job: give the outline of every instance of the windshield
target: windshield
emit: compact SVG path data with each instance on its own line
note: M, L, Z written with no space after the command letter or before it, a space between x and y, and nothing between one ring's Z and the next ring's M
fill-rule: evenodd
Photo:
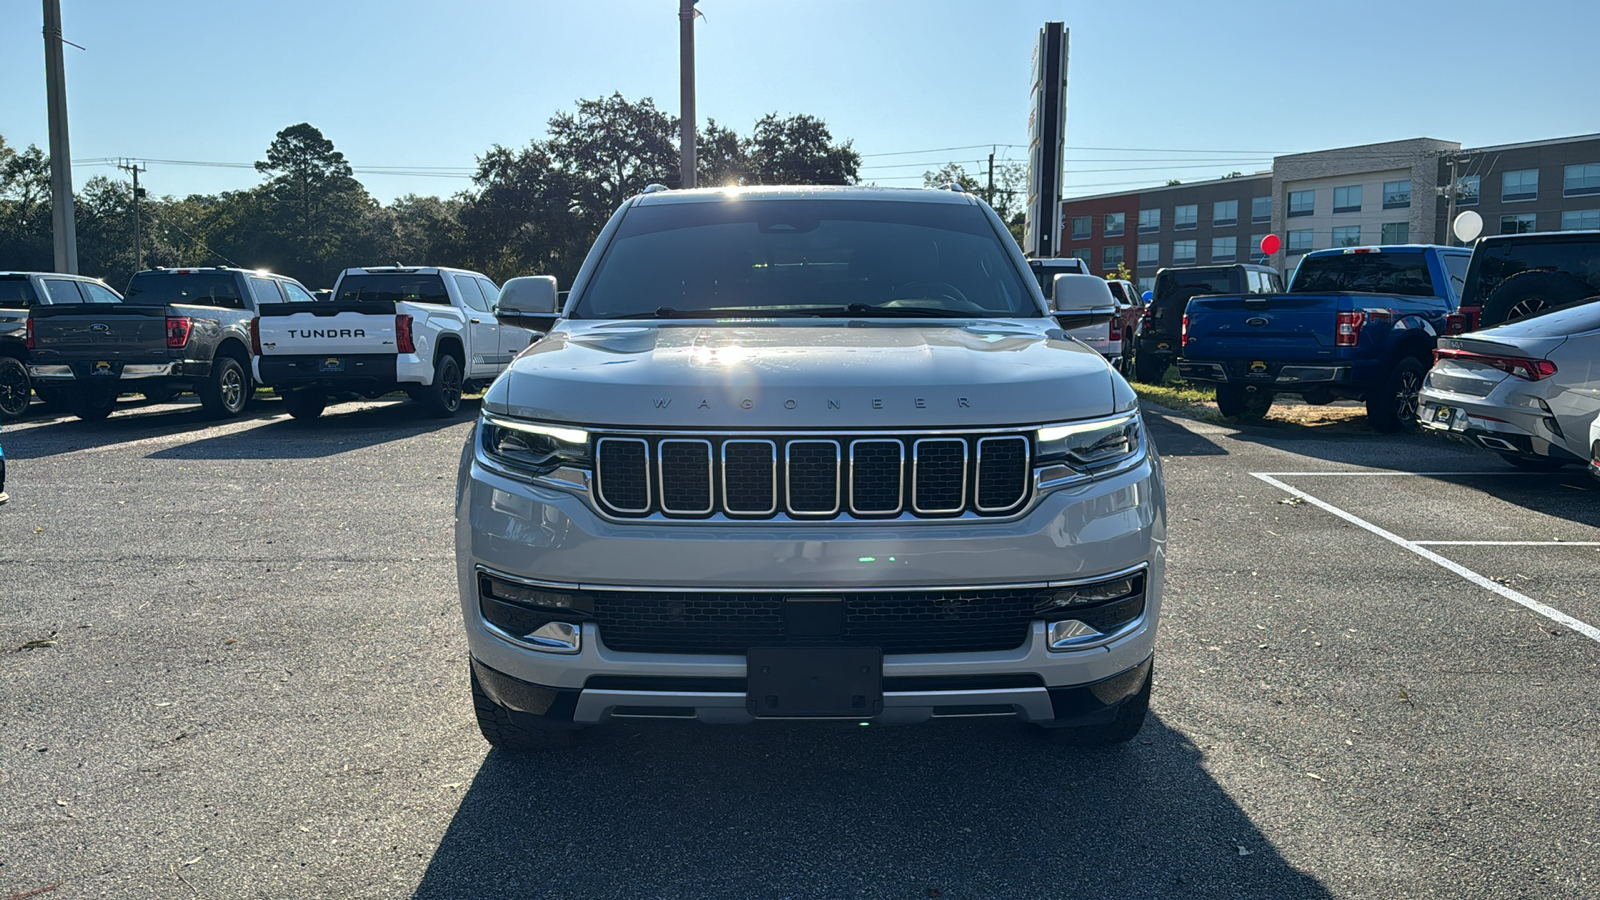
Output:
M1513 241L1487 243L1478 249L1474 263L1475 273L1469 272L1469 296L1464 299L1463 305L1482 305L1507 278L1526 272L1534 271L1551 273L1548 286L1573 299L1600 294L1600 236L1591 233L1568 240L1554 241L1547 239L1520 243Z
M1293 294L1344 292L1377 293L1404 296L1436 296L1425 253L1396 253L1369 252L1307 257L1299 264L1289 291Z
M406 302L451 305L442 277L436 274L404 273L354 274L343 277L338 284L334 300L341 302Z
M245 301L241 296L235 274L231 272L167 273L150 271L137 273L132 277L124 294L125 303L139 305L186 304L241 309L245 308Z
M1032 317L1041 315L1024 278L986 216L975 205L874 200L732 199L725 202L676 203L637 207L627 211L571 315L576 318L920 316L931 317Z
M1155 303L1181 293L1187 298L1203 294L1235 293L1239 291L1234 286L1233 270L1226 268L1198 268L1192 269L1165 270L1159 274L1153 290Z

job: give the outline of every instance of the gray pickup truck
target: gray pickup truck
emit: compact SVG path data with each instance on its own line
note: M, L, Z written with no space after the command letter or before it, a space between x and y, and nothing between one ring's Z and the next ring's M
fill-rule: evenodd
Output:
M35 272L0 272L0 421L15 420L27 412L34 389L26 367L30 343L32 310L45 306L119 303L122 297L101 281L83 276ZM46 388L39 395L48 404L64 399Z
M237 269L152 269L134 275L121 304L55 305L33 309L28 372L38 389L62 395L74 415L90 421L107 417L122 393L141 393L154 400L165 400L185 390L198 393L207 415L230 418L240 414L255 390L251 375L252 330L259 304L313 301L309 291L291 279L262 272Z

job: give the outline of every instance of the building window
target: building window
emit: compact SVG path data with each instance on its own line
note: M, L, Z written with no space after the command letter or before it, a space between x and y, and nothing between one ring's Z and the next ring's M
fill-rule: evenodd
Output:
M1213 227L1219 227L1231 226L1237 224L1239 204L1237 200L1228 200L1226 201L1215 201L1213 208Z
M1456 201L1458 206L1464 206L1477 205L1479 200L1481 176L1477 175L1460 176L1457 182L1457 197Z
M1384 182L1382 194L1382 209L1396 209L1409 208L1411 203L1411 180Z
M1138 227L1140 234L1158 232L1161 226L1161 209L1140 209Z
M1314 214L1314 191L1308 190L1306 191L1295 191L1289 193L1289 217L1309 216Z
M1125 254L1125 247L1121 244L1102 247L1102 269L1108 273L1113 272L1124 262Z
M1211 259L1212 263L1233 262L1237 254L1237 237L1233 236L1212 238Z
M1187 205L1175 207L1174 229L1188 230L1197 228L1198 212L1198 204Z
M1536 215L1532 213L1527 214L1507 215L1501 217L1500 224L1500 234L1515 234L1530 233L1536 231Z
M1251 219L1252 223L1267 223L1271 221L1272 201L1271 197L1257 197L1252 199L1252 212Z
M1184 240L1173 242L1173 265L1192 265L1196 263L1197 240Z
M1265 233L1251 234L1249 246L1247 249L1247 254L1253 254L1260 253L1261 242L1266 237Z
M1125 226L1125 213L1117 213L1105 214L1103 220L1103 236L1107 237L1120 236L1124 234Z
M1564 174L1563 195L1568 197L1600 194L1600 163L1594 164L1581 164L1566 166Z
M1362 186L1357 185L1353 186L1339 187L1334 189L1333 212L1337 213L1360 212L1362 205Z
M1590 209L1586 210L1570 210L1562 212L1561 229L1565 231L1578 230L1600 230L1600 209Z
M1297 254L1309 252L1313 249L1313 230L1307 229L1303 230L1289 231L1287 235L1287 253L1292 254Z
M1071 236L1073 240L1086 240L1090 239L1092 230L1092 217L1086 216L1079 216L1071 218Z
M1537 198L1538 182L1538 169L1533 169L1507 172L1503 174L1502 185L1502 201L1509 201L1529 200Z
M1138 290L1142 294L1153 290L1155 280L1155 276L1146 276L1138 278L1137 283Z
M1348 226L1336 227L1332 229L1333 247L1351 247L1358 246L1361 241L1361 227L1357 226Z
M1381 236L1380 243L1384 245L1404 244L1409 243L1409 223L1401 222L1399 223L1384 223L1381 227Z
M1091 259L1091 250L1088 248L1078 248L1071 251L1071 257L1084 261L1086 270Z
M1137 266L1142 267L1151 267L1159 265L1159 243L1140 243L1137 249Z

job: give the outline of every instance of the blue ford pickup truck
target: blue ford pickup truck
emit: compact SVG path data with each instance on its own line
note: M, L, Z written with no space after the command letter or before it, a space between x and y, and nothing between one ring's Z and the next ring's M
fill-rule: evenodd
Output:
M1183 323L1181 373L1188 380L1216 383L1218 407L1225 416L1264 416L1276 394L1296 394L1317 406L1341 399L1363 399L1372 428L1389 433L1416 426L1417 394L1430 365L1437 337L1466 328L1458 309L1471 253L1468 249L1423 245L1344 248L1313 252L1303 257L1285 294L1199 296L1189 302Z

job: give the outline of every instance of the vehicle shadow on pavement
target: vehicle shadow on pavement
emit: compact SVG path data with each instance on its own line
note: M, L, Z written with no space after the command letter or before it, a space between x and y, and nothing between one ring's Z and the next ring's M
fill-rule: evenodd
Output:
M1228 451L1213 441L1172 421L1172 415L1164 411L1145 406L1143 411L1146 423L1160 456L1186 457L1227 455Z
M273 401L257 400L238 417L231 419L207 418L197 400L163 404L123 397L111 416L101 421L85 422L66 412L44 411L37 403L27 417L7 426L5 442L10 456L18 459L41 458L87 449L94 449L154 438L161 438L220 425L266 420L283 413L281 405Z
M1330 896L1323 886L1285 861L1206 771L1193 744L1152 715L1139 737L1124 747L1095 751L1056 748L1023 726L951 721L907 728L766 724L742 729L674 723L641 727L614 725L586 732L575 751L531 757L490 751L461 803L415 893L416 898L491 897L1131 897L1313 898Z
M404 402L375 406L332 407L318 419L305 421L284 417L244 431L221 434L153 451L146 458L170 460L231 459L301 459L327 457L415 437L472 421L479 408L478 400L463 400L457 415L446 418L427 417L413 403Z

